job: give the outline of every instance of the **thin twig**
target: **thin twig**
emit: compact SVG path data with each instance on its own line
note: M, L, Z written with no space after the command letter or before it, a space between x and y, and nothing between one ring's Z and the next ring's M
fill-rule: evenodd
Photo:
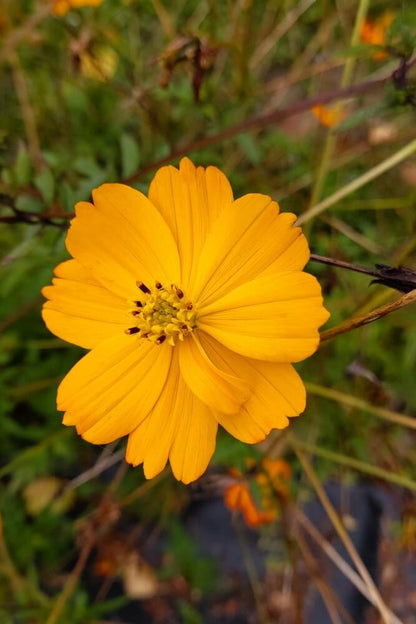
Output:
M387 76L377 79L363 82L343 89L339 89L307 99L303 98L283 108L276 109L266 114L247 119L216 133L187 143L171 151L167 156L147 164L134 174L125 179L124 183L132 183L147 173L182 156L205 148L214 143L233 137L238 134L256 128L263 128L309 110L314 106L367 93L382 87L394 78L391 72ZM407 69L416 64L416 56L407 63Z
M302 99L283 108L275 109L269 113L250 118L222 130L214 134L191 141L171 151L167 156L147 164L134 174L124 179L123 182L128 184L136 181L149 172L176 159L247 131L257 128L263 128L304 112L310 110L313 106L367 93L382 87L392 79L394 75L390 74L384 77L360 83L344 89L340 89L308 99ZM380 174L392 165L382 168L386 163L401 157L403 150L409 151L409 145L405 148L359 178L311 209L320 212ZM47 214L24 212L20 211L12 216L0 216L0 222L13 223L17 222L40 223L57 227L64 227L62 223L55 221ZM308 211L299 217L298 224L310 219L313 215ZM74 215L70 213L64 213L58 216L63 219L72 219ZM416 56L407 62L407 69L416 64ZM406 158L406 153L402 158Z
M310 260L315 261L320 263L337 267L365 274L376 277L380 277L379 272L368 268L363 266L332 258L312 253L310 255Z
M346 466L360 472L388 482L393 483L401 487L406 488L414 492L416 491L416 481L404 475L396 473L362 461L348 455L344 455L337 452L296 439L292 438L292 442L300 449L331 461L342 466Z
M379 307L364 315L355 317L348 320L335 327L322 332L321 335L321 342L328 340L340 335L378 320L383 317L416 301L416 289L404 294L396 300Z
M295 539L309 573L314 581L325 605L332 624L343 624L338 611L336 603L340 602L338 597L334 593L331 587L326 584L318 564L311 551L304 537L299 530L294 533L294 539ZM353 624L352 619L348 616L349 622ZM344 616L348 614L343 613Z
M247 573L252 590L256 605L257 613L260 624L271 624L267 612L265 604L265 598L263 588L258 576L254 561L246 540L243 530L238 518L234 517L233 526L236 532L241 549L242 554Z
M322 549L328 557L338 568L344 575L367 599L372 604L376 606L373 597L365 584L360 577L346 561L341 556L335 549L321 534L305 515L301 509L295 507L294 514L296 519L312 538ZM390 619L390 624L404 624L401 620L386 607L386 611Z
M132 492L120 500L120 507L128 506L129 505L140 498L153 488L157 483L161 481L167 477L168 473L166 467L164 470L151 480L147 481L140 486Z
M70 481L64 490L70 489L74 489L95 478L103 472L117 463L124 457L125 449L123 449L111 454L111 448L104 456L101 456L95 464L90 468ZM106 451L107 447L103 450Z
M293 448L320 501L347 551L373 599L382 619L385 624L391 624L390 613L385 604L374 582L355 547L338 514L328 497L307 456L300 448L295 438L291 436L289 441L293 442Z
M336 230L359 246L373 254L382 255L385 250L381 245L368 238L343 221L343 220L333 216L324 216L322 218L323 222L328 224L332 228Z
M290 29L296 22L310 7L317 0L303 0L303 1L296 3L293 8L284 15L283 19L279 21L276 27L270 32L268 36L263 39L255 52L250 59L250 69L253 70L258 66L271 51L277 47L280 40Z
M74 591L77 582L85 566L94 544L94 538L91 536L84 544L76 564L68 578L61 593L56 601L52 610L49 615L48 619L46 620L46 624L54 624L59 621L59 618L63 610L68 599Z
M36 11L24 22L20 28L15 28L4 41L2 45L2 50L0 54L0 64L10 56L21 42L30 40L30 36L44 19L50 15L51 11L51 7L53 0L43 0L38 6Z
M331 127L328 132L326 139L318 172L313 189L311 194L310 205L313 206L318 202L321 197L326 178L335 149L337 139L335 127ZM370 0L359 0L358 8L356 14L354 26L350 41L350 46L354 46L358 44L359 40L361 27L367 12ZM348 87L351 81L353 70L356 60L352 55L346 59L343 71L340 85L342 89ZM335 115L341 107L339 103L336 108Z
M394 167L416 151L416 138L394 154L369 170L364 174L360 176L317 204L314 205L300 216L295 225L300 225L310 220L320 214L339 201Z
M372 414L382 419L398 425L408 427L412 429L416 429L416 416L412 416L374 405L364 400L349 394L344 393L329 387L310 382L305 382L308 393L338 402L340 404Z
M31 225L48 225L60 228L65 228L67 225L64 220L60 220L56 221L55 219L63 219L72 218L74 215L69 215L52 217L47 213L41 213L23 210L17 208L14 198L0 192L0 205L3 204L12 212L12 215L0 215L0 223L12 224L15 223L23 223Z

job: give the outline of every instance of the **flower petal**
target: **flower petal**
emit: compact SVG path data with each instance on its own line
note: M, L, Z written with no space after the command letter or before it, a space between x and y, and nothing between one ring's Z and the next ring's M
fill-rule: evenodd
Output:
M306 395L305 388L301 379L291 364L282 363L264 362L240 356L225 347L209 336L203 335L200 341L205 351L218 368L228 373L250 381L252 391L249 399L237 414L216 413L219 423L232 435L243 442L255 443L264 439L272 429L283 429L289 424L288 417L296 416L305 410Z
M199 478L205 471L213 454L215 449L218 424L211 410L194 395L188 391L187 405L188 409L184 410L169 456L170 462L174 476L179 480L187 484Z
M45 322L50 331L62 339L88 349L92 348L99 343L113 335L122 333L131 323L131 317L128 311L127 302L104 287L94 279L91 273L75 260L69 260L58 265L54 272L57 277L53 281L53 285L43 288L42 293L49 300L43 305L42 315Z
M71 223L66 242L67 247L72 256L92 272L95 277L108 288L122 297L134 299L137 293L136 280L153 284L156 281L179 284L180 278L179 257L175 242L164 219L150 201L139 191L121 184L105 184L93 191L94 206L86 202L79 202L76 207L76 216Z
M57 402L58 409L66 412L63 421L67 425L75 425L78 432L87 440L96 444L108 443L130 433L147 415L156 403L164 385L169 369L172 352L170 345L155 345L144 339L121 334L101 343L81 359L70 371L59 386Z
M320 285L313 276L303 272L293 272L285 274L269 275L261 276L236 288L221 298L199 311L198 327L214 337L233 351L255 359L279 362L296 362L308 357L317 349L319 342L318 327L326 321L329 315L323 305Z
M273 265L278 269L282 268L279 259L300 238L302 243L296 245L296 261L294 262L294 254L289 254L291 267L283 266L283 270L292 270L293 264L298 271L304 266L309 258L308 246L299 228L292 227L297 217L290 213L279 214L279 207L270 197L258 194L248 194L235 201L227 211L223 211L210 230L200 257L194 281L190 290L190 296L205 306L232 289L254 278Z
M188 158L183 158L180 163L179 170L171 166L161 168L156 174L149 188L149 198L158 209L169 226L179 249L182 271L182 287L186 290L192 273L197 267L197 261L208 231L221 212L230 207L233 200L232 189L225 175L216 168L211 166L206 169L202 167L196 168Z
M197 336L193 334L178 345L181 375L192 392L204 403L215 410L220 410L226 413L237 413L241 406L248 398L250 394L246 382L217 368L211 361L202 347Z
M126 456L126 460L134 465L143 463L145 478L152 478L162 471L169 457L176 477L186 483L196 479L204 472L215 447L215 439L217 424L209 409L192 393L180 375L177 351L174 351L170 370L165 386L157 403L147 418L129 436Z

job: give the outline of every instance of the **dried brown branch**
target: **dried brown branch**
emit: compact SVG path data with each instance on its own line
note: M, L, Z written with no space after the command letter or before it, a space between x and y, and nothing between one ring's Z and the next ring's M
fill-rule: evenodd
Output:
M395 82L395 71L382 78L363 82L346 88L337 90L308 99L303 98L283 108L278 108L266 114L247 119L214 134L187 143L173 150L166 156L161 159L147 164L134 174L123 181L128 184L138 179L148 172L153 170L180 157L205 148L213 144L235 136L240 133L257 128L263 128L304 112L319 104L324 104L368 93L381 88L391 81ZM416 63L416 57L406 61L406 72Z
M322 104L364 94L381 88L390 81L394 81L395 71L382 78L361 83L344 89L340 89L308 99L302 99L283 108L276 109L266 114L247 119L214 134L194 140L176 148L163 158L147 164L134 174L123 180L124 183L131 183L137 180L147 173L180 157L207 147L213 144L235 136L240 133L256 128L260 129L279 122L309 110L317 104ZM14 216L0 216L0 222L7 223L19 222L36 224L40 223L59 227L63 227L62 223L56 221L48 214L24 212L13 209ZM60 219L71 219L75 215L63 212L59 215ZM407 61L406 65L407 71L416 63L416 57Z
M364 596L376 607L374 598L366 585L357 573L345 560L337 551L321 534L303 512L300 508L295 508L294 511L295 518L303 528L323 551L332 562L357 589ZM387 612L390 619L390 624L403 624L403 622L393 613L387 608Z
M51 11L52 0L44 0L38 4L37 10L18 28L15 28L5 39L2 45L2 50L0 53L0 65L3 61L7 60L21 42L30 40L31 35L45 18L50 15Z
M303 469L314 489L327 515L355 566L371 597L374 605L378 610L381 618L384 624L391 624L390 612L385 603L379 591L361 558L351 538L333 504L331 502L307 456L296 443L294 436L290 436L290 440Z
M23 223L33 225L46 225L60 228L64 228L67 226L66 221L67 216L53 217L47 213L41 213L23 210L17 208L14 198L0 193L0 205L4 205L13 213L10 215L0 215L0 223L12 224L15 223Z
M351 318L335 327L322 332L321 335L321 342L331 339L337 336L376 321L389 314L416 301L416 290L412 290L411 292L406 293L393 302L381 306L373 310L367 314Z

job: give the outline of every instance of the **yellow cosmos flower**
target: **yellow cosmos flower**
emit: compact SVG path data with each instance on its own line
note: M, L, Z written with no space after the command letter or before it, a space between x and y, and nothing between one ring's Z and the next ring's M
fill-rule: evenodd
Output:
M85 440L104 445L128 434L126 460L134 465L143 464L146 478L157 476L169 460L175 477L189 484L205 471L214 450L218 423L242 442L255 443L263 440L272 428L285 428L289 418L305 410L305 388L291 363L305 359L319 347L318 328L329 316L323 305L320 286L314 277L302 271L309 257L308 245L299 228L293 227L296 217L290 213L279 214L279 206L266 195L249 194L235 200L227 178L215 167L197 168L187 159L182 159L179 170L171 166L159 169L149 188L149 199L139 191L120 184L105 184L92 192L94 204L79 202L65 242L73 258L57 266L53 285L45 288L44 320L51 331L61 338L90 350L71 370L58 388L57 408L65 412L63 423L75 426Z
M85 6L99 6L104 0L54 0L53 5L53 11L56 15L61 16L65 15L67 12L73 8L77 8Z
M112 48L108 47L97 48L94 55L91 55L88 51L83 52L79 55L80 63L80 70L82 75L92 80L103 82L110 80L115 74L118 62L118 55Z

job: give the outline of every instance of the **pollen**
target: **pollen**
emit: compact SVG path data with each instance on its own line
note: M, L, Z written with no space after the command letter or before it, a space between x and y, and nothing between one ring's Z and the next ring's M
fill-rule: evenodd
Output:
M152 288L142 282L138 281L137 285L142 295L139 299L132 302L131 314L134 320L134 325L124 331L129 335L135 334L147 339L156 344L161 344L166 341L173 347L177 340L182 340L196 328L197 313L192 303L186 299L183 291L174 284L167 286L157 281Z

